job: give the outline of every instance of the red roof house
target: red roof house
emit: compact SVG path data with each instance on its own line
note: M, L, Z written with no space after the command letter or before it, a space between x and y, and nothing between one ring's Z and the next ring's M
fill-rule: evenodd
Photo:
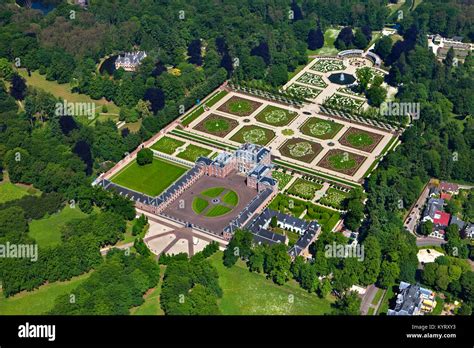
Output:
M450 219L450 214L447 213L442 211L437 210L435 214L433 222L435 225L442 226L448 226Z
M442 194L441 192L440 198L446 200L450 201L449 200L451 199L452 195L448 193L443 192Z
M456 184L455 183L441 182L439 186L439 188L443 191L447 192L454 193L458 192L459 188L460 187Z

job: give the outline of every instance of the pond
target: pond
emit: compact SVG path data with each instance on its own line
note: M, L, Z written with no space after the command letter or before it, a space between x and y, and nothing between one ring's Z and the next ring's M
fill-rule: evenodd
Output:
M54 1L48 0L39 0L33 1L29 0L16 0L16 2L19 6L23 7L27 6L31 8L32 9L41 11L45 15L52 11L57 5Z
M102 74L106 72L110 75L113 75L116 69L115 68L115 62L118 56L119 55L113 55L106 59L102 64L99 69L99 72Z

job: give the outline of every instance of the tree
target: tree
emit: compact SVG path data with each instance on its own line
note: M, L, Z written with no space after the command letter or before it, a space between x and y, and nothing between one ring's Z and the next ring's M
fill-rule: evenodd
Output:
M382 38L377 41L374 47L374 52L378 55L384 60L385 60L390 53L392 48L392 40L390 36L383 36Z
M26 96L27 89L26 82L20 75L16 74L14 74L11 80L11 82L10 95L17 100L24 100Z
M281 86L285 84L288 80L288 73L287 68L285 65L279 64L281 65L272 65L269 70L268 74L266 78L267 82L276 87L277 86Z
M360 227L362 218L364 217L364 206L359 199L353 199L348 202L347 207L347 212L344 219L344 223L346 227L355 232Z
M332 289L332 287L330 282L326 277L321 283L318 290L318 293L321 298L325 298L331 293Z
M382 87L374 85L367 90L367 96L369 104L373 106L378 107L385 101L387 95L387 91Z
M420 227L420 234L427 236L433 232L434 226L433 222L429 220L428 220L424 222L423 222Z
M201 39L197 39L192 41L191 42L188 47L188 55L190 58L188 59L189 63L194 64L200 66L202 65L203 61L201 54Z
M353 41L356 48L361 49L365 49L368 44L367 38L366 37L359 28L355 32L354 39Z
M143 98L145 100L150 102L151 104L151 109L153 112L155 114L165 106L165 96L162 90L157 88L150 88L148 89L147 89Z
M153 152L151 149L147 148L142 148L144 149L139 150L137 154L137 158L136 160L138 165L142 166L147 164L151 164L153 161Z
M265 258L265 252L263 248L261 247L256 247L252 254L249 258L247 265L248 265L250 271L260 273L264 272L263 271L264 264Z
M269 48L267 43L263 41L257 46L255 47L251 50L251 55L254 56L258 56L262 58L266 65L266 66L270 65L271 61L271 57Z
M296 21L301 20L303 19L303 15L301 9L295 0L293 0L291 4L291 9L293 12L293 20Z
M264 269L268 276L278 285L282 285L290 279L291 271L290 272L291 263L291 259L288 254L286 245L282 244L275 244L268 248L267 250L264 267Z
M344 27L339 33L339 34L335 41L335 47L340 50L350 49L353 45L354 36L351 27Z
M323 47L324 45L324 36L322 32L320 27L318 27L317 30L311 29L308 33L307 43L308 45L308 49L313 50L319 49Z
M360 310L361 300L357 294L358 293L352 292L346 292L342 297L338 298L334 304L334 314L339 315L360 315Z
M276 228L278 225L278 220L276 216L274 216L271 218L270 225L272 228Z
M152 116L151 108L151 104L149 100L145 101L141 99L140 99L135 107L138 112L142 118Z
M378 284L383 288L388 288L388 287L393 285L398 278L400 273L400 269L397 263L385 260L385 261L382 262L380 270L380 274L378 280Z
M0 78L7 79L5 80L10 80L12 76L14 73L14 71L11 64L10 63L6 58L0 58Z

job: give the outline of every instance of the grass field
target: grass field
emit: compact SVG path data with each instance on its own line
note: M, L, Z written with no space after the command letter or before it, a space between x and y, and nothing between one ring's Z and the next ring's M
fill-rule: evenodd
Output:
M202 213L208 206L210 204L204 199L199 197L195 197L193 200L192 204L192 208L195 213L198 214Z
M222 205L215 205L215 206L208 210L205 215L207 217L216 217L224 215L228 213L233 209Z
M84 213L78 208L71 208L68 204L61 212L39 220L34 220L29 223L29 235L36 240L40 247L48 247L57 245L61 243L61 228L66 225L66 223L74 219L79 219L84 218L88 215Z
M217 197L223 192L225 188L223 187L214 187L206 190L201 193L202 195L213 198Z
M186 143L185 142L172 138L165 136L161 138L152 146L151 145L151 149L164 153L172 155L176 150L178 148L184 145Z
M7 181L0 183L0 204L4 203L8 201L19 199L29 194L33 194L39 192L35 189L13 184Z
M239 260L236 265L230 268L226 268L222 262L222 252L220 251L209 258L211 262L217 270L219 274L219 283L223 291L223 296L219 301L219 307L222 313L226 315L321 315L331 312L331 303L335 300L331 297L320 299L316 294L311 294L301 288L295 281L291 281L282 286L277 285L263 275L255 273L249 272L244 263Z
M164 160L155 158L151 164L140 166L134 161L129 165L113 177L112 177L111 181L117 184L139 192L141 192L151 196L157 196L181 176L186 172L186 168Z
M194 162L201 156L207 156L213 151L208 149L207 149L191 144L189 144L184 151L179 153L177 156L178 157L189 161Z
M31 292L23 292L11 297L7 298L4 297L3 293L0 293L0 315L39 315L44 314L53 308L55 299L59 296L69 293L86 280L87 280L92 273L87 273L71 279L71 280L63 282L56 282L41 286L41 287Z
M239 201L239 197L237 193L234 191L230 190L223 196L222 201L227 204L235 206L237 205Z
M26 79L28 85L45 90L55 96L74 103L78 102L85 103L94 103L99 106L106 105L108 109L108 113L103 115L116 115L117 120L120 108L112 102L109 102L104 98L100 100L94 100L87 95L72 92L72 86L68 83L64 84L60 84L55 81L49 81L37 71L31 73L31 76L28 76L26 69L19 69L19 72L22 77ZM97 112L101 112L100 107Z

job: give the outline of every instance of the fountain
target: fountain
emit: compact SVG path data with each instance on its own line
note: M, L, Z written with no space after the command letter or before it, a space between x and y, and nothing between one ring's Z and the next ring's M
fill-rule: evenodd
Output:
M328 76L328 79L333 83L340 85L349 85L353 84L356 80L356 79L353 75L341 72L342 73L335 73Z

